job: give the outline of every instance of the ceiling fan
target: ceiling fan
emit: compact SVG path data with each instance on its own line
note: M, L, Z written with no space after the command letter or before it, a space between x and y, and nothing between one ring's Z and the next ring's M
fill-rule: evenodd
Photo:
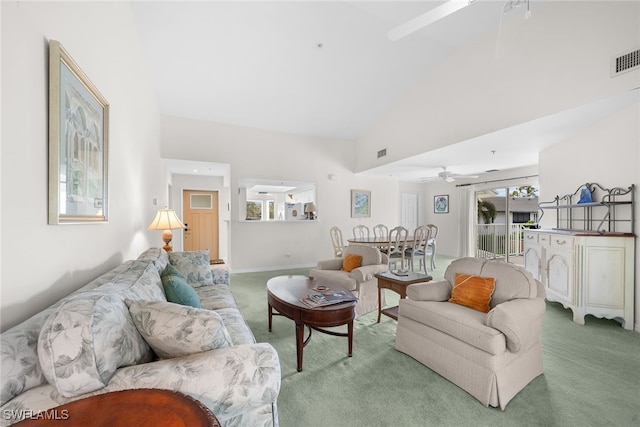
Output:
M389 40L394 41L400 40L414 33L471 5L478 0L448 0L443 3L414 18L407 21L388 31L387 36ZM499 30L502 26L502 16L522 6L526 5L525 19L531 18L530 0L504 0L504 4L501 11Z
M429 25L454 13L472 4L476 0L450 0L402 24L388 32L388 38L393 41L397 41Z
M453 182L459 178L478 178L478 175L470 175L458 174L448 171L446 166L443 167L443 171L439 172L437 176L431 177L426 177L420 178L420 182L424 182L440 181Z

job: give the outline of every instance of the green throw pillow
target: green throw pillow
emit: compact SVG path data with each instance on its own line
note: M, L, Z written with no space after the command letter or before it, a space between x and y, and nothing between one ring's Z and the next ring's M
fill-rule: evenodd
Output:
M169 268L176 269L169 265L162 274L162 281L167 301L183 305L199 308L201 307L200 301L194 289L189 285L184 277L176 270L177 274L165 274Z
M186 280L184 276L176 267L171 264L167 264L161 275L161 277L169 276L174 275Z

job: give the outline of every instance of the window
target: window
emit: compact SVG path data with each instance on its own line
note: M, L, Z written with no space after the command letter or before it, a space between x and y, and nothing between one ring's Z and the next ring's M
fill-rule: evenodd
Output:
M268 200L267 203L268 208L268 212L267 219L270 220L274 220L275 218L275 201L273 200Z
M247 200L246 205L246 220L262 220L262 200Z
M515 224L525 223L530 220L530 213L528 212L512 212L513 216L513 218L512 222Z
M212 209L212 194L190 194L190 209Z

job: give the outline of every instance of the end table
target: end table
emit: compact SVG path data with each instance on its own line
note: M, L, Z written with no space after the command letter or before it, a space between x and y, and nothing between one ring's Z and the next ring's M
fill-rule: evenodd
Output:
M406 297L406 289L410 284L428 282L432 280L432 276L430 275L412 272L408 272L406 276L403 276L395 274L388 270L387 272L375 274L375 276L378 280L378 314L377 323L380 323L382 313L392 318L397 321L398 317L398 306L383 309L381 303L382 289L389 289L399 294L401 299Z

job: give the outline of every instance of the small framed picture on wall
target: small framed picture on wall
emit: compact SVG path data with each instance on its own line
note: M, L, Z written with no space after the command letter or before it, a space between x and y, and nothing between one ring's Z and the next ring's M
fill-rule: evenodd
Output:
M435 196L434 197L434 213L449 213L449 195L437 195Z
M367 190L357 190L353 189L355 190L351 190L351 217L358 218L371 217L371 191Z

